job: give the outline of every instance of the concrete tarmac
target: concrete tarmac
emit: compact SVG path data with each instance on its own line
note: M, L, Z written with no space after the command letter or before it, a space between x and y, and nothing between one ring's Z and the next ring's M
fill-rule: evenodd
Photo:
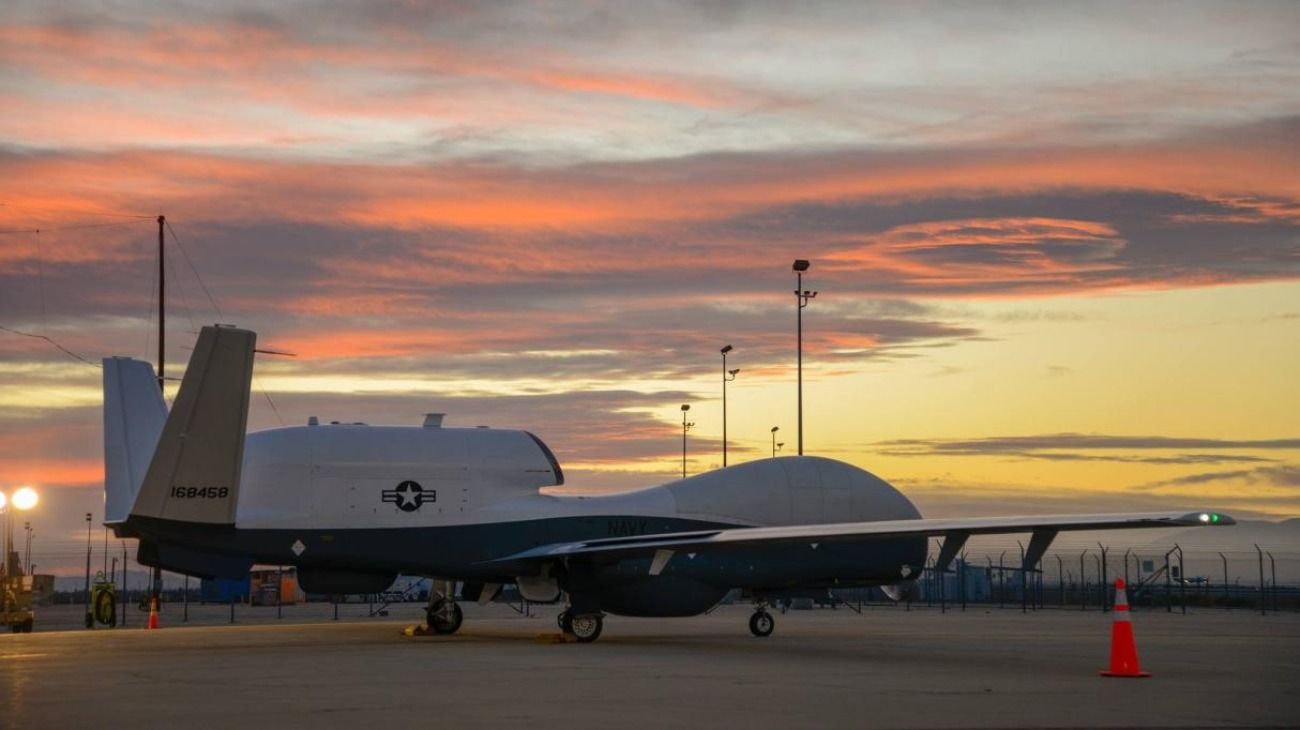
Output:
M1010 610L951 612L894 609L793 611L777 617L776 633L762 640L747 631L748 606L722 607L711 615L687 619L606 618L603 636L594 644L556 643L555 609L527 619L504 606L465 606L466 623L455 637L409 638L400 631L419 617L418 606L398 606L389 618L302 623L262 617L260 623L179 627L173 619L162 631L109 630L0 635L0 728L103 727L511 727L908 728L1276 728L1300 726L1300 615L1205 611L1185 616L1147 611L1133 614L1141 659L1151 679L1099 678L1108 658L1110 615L1095 611L1050 610L1026 615Z

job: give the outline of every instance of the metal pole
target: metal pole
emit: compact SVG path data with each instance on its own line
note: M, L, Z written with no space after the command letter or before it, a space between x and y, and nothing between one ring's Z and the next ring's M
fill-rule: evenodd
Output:
M933 598L935 591L934 587L935 577L934 565L927 560L927 565L923 567L923 585L928 584L926 587L926 606L933 606Z
M158 259L159 267L158 271L159 279L159 329L158 352L158 381L160 390L164 389L165 347L165 258L164 239L165 216L160 215L157 219L158 225Z
M189 575L185 573L184 578L183 611L183 616L182 618L183 622L188 622L188 595L189 591L188 586Z
M1124 554L1124 575L1125 585L1128 586L1130 582L1129 577L1129 556L1131 552L1131 548L1127 548Z
M796 291L797 305L797 427L798 455L802 456L804 444L803 437L802 376L802 310L806 304L802 294L802 271L797 271L797 287Z
M993 598L993 571L991 557L986 553L986 562L987 566L986 573L986 581L988 589L987 601L991 605Z
M721 349L722 365L722 439L723 443L722 456L722 465L724 468L728 465L727 408L727 383L730 379L726 364L727 353L732 349L732 345L726 345Z
M1097 542L1101 553L1099 574L1100 576L1100 584L1101 606L1104 611L1109 611L1108 588L1108 581L1107 562L1106 560L1108 549L1099 542Z
M1021 565L1021 585L1022 613L1026 613L1028 596L1026 582L1026 576L1027 572L1025 564L1024 566L1025 558L1024 547L1022 542L1018 540L1017 543L1020 549Z
M939 579L938 591L941 610L941 613L946 613L946 579L947 569L939 571L937 578ZM938 567L937 562L936 563L936 567Z
M277 577L277 584L276 588L277 592L277 619L282 619L282 599L283 577L283 566L278 566Z
M811 299L816 297L817 292L802 290L802 273L809 268L809 261L800 259L794 262L793 269L797 275L797 287L795 291L797 307L797 360L798 382L798 453L801 457L804 452L803 425L802 381L802 309L806 307Z
M123 539L122 546L123 584L122 597L121 606L122 604L120 625L126 627L128 596L128 567L127 548Z
M90 531L91 513L87 511L86 516L86 625L87 629L94 625L94 617L91 616L90 607ZM1261 561L1261 574L1263 569Z
M1165 552L1165 613L1174 613L1174 575L1169 572L1169 554L1174 551Z
M158 224L159 304L158 355L158 381L160 389L165 394L165 243L165 216L159 215L157 219ZM162 579L160 567L153 567L151 573L150 598L158 602L157 606L161 607L160 595Z
M687 431L695 424L687 422L687 413L690 408L689 404L684 404L681 406L682 416L682 478L686 479L687 449Z
M1085 557L1088 551L1086 548L1080 555L1080 584L1081 606L1081 610L1086 610L1086 603L1087 593L1085 577L1086 573L1085 562Z
M1099 577L1099 607L1104 613L1106 609L1105 601L1103 597L1105 592L1106 587L1101 577L1103 574L1102 560L1098 555L1094 554L1094 559L1097 564L1097 574Z
M1273 585L1270 589L1271 594L1273 594L1273 613L1278 613L1278 566L1277 562L1273 562L1273 553L1269 552L1269 572L1273 574Z
M1186 589L1186 585L1187 581L1185 573L1184 560L1184 554L1180 546L1176 542L1175 544L1179 557L1180 579L1180 591L1181 611L1184 616L1187 612Z
M1058 561L1058 604L1062 609L1064 606L1064 581L1063 562L1059 553L1055 556Z
M1219 552L1218 554L1221 558L1223 570L1223 584L1224 604L1229 610L1231 609L1230 600L1228 593L1229 583L1227 559L1223 552Z
M1005 603L1005 581L1004 564L1005 550L1000 554L998 566L998 592L999 608L1003 608Z
M965 612L967 601L966 589L967 573L967 562L966 555L963 551L961 558L959 574L960 580L960 594L961 610Z
M1256 543L1254 546L1257 551L1258 556L1259 576L1259 597L1260 615L1266 615L1266 606L1264 596L1264 582L1263 559L1263 551Z

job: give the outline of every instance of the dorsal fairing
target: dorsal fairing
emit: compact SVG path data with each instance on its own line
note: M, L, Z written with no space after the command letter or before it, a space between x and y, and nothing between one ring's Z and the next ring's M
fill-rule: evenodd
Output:
M795 456L751 461L663 485L674 495L680 514L701 518L737 521L753 525L811 524L860 521L911 519L920 517L919 511L903 494L880 478L851 464L821 457Z
M494 429L391 426L340 424L287 427L248 434L239 524L250 527L271 524L331 524L365 514L407 523L416 518L438 519L460 514L464 510L536 494L540 488L557 483L555 473L546 455L526 432ZM419 512L405 513L382 501L383 493L407 481L414 481L438 500Z
M437 428L394 426L371 426L355 424L297 427L251 434L250 439L274 438L283 440L285 431L293 431L305 444L295 452L318 468L347 471L366 470L400 475L404 468L449 479L469 479L482 486L495 486L533 491L560 483L559 466L537 438L523 431L485 428Z

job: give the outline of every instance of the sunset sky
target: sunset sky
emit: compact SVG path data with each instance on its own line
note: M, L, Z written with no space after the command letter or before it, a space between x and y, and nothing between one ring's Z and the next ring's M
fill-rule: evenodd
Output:
M261 345L298 356L259 358L251 427L334 420L417 425L425 411L447 411L449 424L529 428L554 447L574 489L605 491L664 482L680 468L680 404L691 403L690 472L721 465L721 345L741 373L728 392L731 462L769 457L772 425L791 454L795 443L793 259L813 262L804 283L820 293L805 312L805 451L857 463L899 486L930 516L1214 506L1247 518L1300 516L1300 5L1286 2L1093 4L895 3L463 3L411 1L380 8L366 3L5 3L0 12L0 369L0 490L31 483L43 491L47 541L74 540L82 512L103 512L100 371L32 335L45 336L93 363L110 354L154 359L156 215L169 220L168 372L180 375L199 326L219 320L257 330Z

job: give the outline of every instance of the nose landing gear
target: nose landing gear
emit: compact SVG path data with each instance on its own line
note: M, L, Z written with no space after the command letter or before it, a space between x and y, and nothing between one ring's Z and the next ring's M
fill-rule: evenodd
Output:
M774 618L766 609L766 603L760 603L756 605L756 610L751 616L749 622L749 628L752 634L757 637L766 637L772 634L775 624Z

